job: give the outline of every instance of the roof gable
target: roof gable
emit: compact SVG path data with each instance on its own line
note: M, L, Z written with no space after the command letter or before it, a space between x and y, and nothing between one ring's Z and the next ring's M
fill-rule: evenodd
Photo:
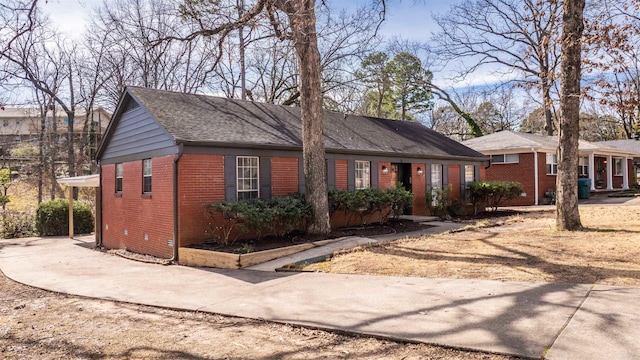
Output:
M508 131L501 131L465 141L462 143L482 153L492 153L516 151L522 152L543 151L555 151L558 145L558 138L554 136L539 135L533 134ZM634 153L633 149L612 146L606 142L593 143L583 140L579 140L579 150L582 152L597 152L602 154L625 155ZM640 151L635 152L640 154Z
M134 98L167 132L173 139L176 144L195 145L261 147L266 146L292 148L302 148L302 135L301 113L299 108L260 103L210 96L181 93L134 87L129 87L124 95ZM416 122L396 121L362 116L346 115L333 112L325 112L325 147L328 152L365 152L391 154L399 154L432 158L470 158L485 159L483 155Z

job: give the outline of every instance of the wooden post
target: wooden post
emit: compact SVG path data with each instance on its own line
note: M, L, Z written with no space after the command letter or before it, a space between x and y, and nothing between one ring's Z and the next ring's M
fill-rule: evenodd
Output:
M69 190L68 200L69 206L69 238L73 240L74 234L73 213L73 199L74 187L70 185Z

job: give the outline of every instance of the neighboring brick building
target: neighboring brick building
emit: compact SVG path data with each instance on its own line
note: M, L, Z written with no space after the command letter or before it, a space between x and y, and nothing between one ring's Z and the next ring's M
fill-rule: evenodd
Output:
M100 231L103 245L109 248L126 248L131 251L163 257L176 257L178 247L203 242L205 238L205 205L217 201L259 197L264 199L305 191L303 171L300 109L221 98L130 87L123 94L97 155L101 170L101 191L102 213ZM325 117L325 139L328 189L389 188L400 182L414 194L413 214L427 214L426 190L451 184L457 199L464 199L465 182L478 181L482 168L488 161L487 157L416 122L406 122L326 112Z
M556 137L506 131L501 131L496 133L468 140L462 143L473 149L491 157L491 167L485 170L485 175L483 179L490 181L516 181L522 183L524 190L522 196L507 203L507 205L535 205L547 203L551 200L550 193L555 192L556 184L557 163L556 150L558 141ZM591 191L622 189L628 189L630 176L634 171L632 159L639 154L627 149L617 148L600 143L591 143L580 139L579 146L579 177L591 179Z

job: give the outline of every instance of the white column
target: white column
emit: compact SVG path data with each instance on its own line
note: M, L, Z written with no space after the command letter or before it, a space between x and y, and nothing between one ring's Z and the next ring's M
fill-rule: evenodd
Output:
M622 187L624 190L629 189L629 181L628 164L628 160L625 156L625 158L623 158L623 169L622 167L623 173L623 180Z
M590 153L588 157L588 175L591 181L591 191L595 191L595 167L594 154Z
M608 156L607 157L607 165L606 169L607 175L607 190L612 190L613 188L613 170L612 172L613 167L612 160L612 156L610 155Z

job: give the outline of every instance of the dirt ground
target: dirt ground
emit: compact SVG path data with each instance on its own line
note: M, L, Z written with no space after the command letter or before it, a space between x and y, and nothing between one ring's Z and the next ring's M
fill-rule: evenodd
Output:
M555 214L551 212L533 212L505 218L496 218L478 222L461 231L367 246L341 252L329 262L310 265L305 269L330 272L409 276L441 278L470 278L512 281L577 283L640 286L640 206L585 206L580 208L581 218L585 231L559 232L555 230Z

